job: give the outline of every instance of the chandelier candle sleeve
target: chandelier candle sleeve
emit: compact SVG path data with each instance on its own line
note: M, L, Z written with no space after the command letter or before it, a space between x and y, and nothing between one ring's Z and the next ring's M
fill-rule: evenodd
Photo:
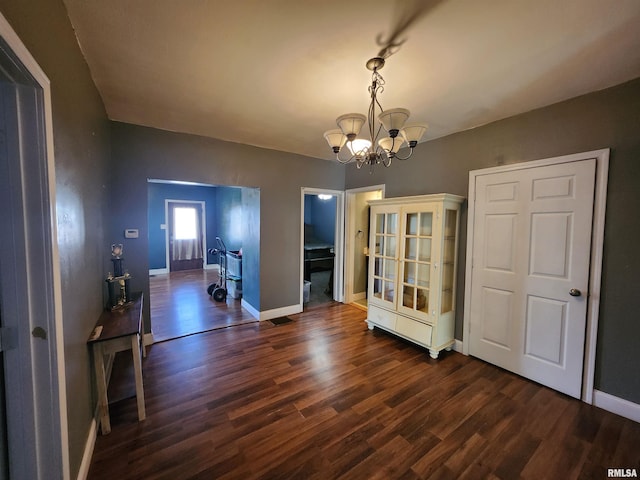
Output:
M368 164L371 173L375 165L382 164L386 167L390 166L393 158L404 160L408 159L412 154L414 149L423 136L427 129L427 125L419 124L404 126L410 115L410 111L404 108L383 109L377 97L384 89L385 82L379 71L385 64L384 58L374 57L367 62L367 67L372 73L371 84L368 88L371 98L367 116L357 113L350 113L342 115L337 118L336 123L339 128L325 132L324 137L335 154L338 161L342 163L356 162L357 169ZM366 122L368 126L369 139L357 138ZM409 154L404 157L399 156L398 151L406 143L410 150ZM340 155L346 143L351 155L346 158ZM379 137L383 128L388 136Z

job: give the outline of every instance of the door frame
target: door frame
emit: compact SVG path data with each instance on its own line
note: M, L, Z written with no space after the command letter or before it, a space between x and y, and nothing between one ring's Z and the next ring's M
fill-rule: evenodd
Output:
M340 302L344 302L344 221L345 215L344 192L337 190L323 189L307 187L301 187L300 220L300 301L300 308L304 308L303 296L304 292L304 205L305 195L311 195L326 194L336 196L336 217L334 237L334 273L333 300Z
M344 287L344 302L348 304L355 301L353 292L353 275L355 259L355 249L353 240L356 235L355 221L357 214L355 210L355 200L358 194L381 191L381 198L385 198L385 184L369 186L345 190L345 244ZM369 237L367 233L367 242Z
M51 89L48 78L4 17L0 13L0 34L11 51L33 78L33 91L27 92L23 90L17 94L32 111L27 112L38 123L36 132L20 130L34 144L27 155L16 156L9 164L11 189L7 193L18 207L13 210L8 227L3 234L11 236L10 240L19 254L5 259L3 271L12 277L9 287L13 290L10 315L14 323L3 329L3 341L15 342L16 348L8 351L14 359L5 364L18 377L19 385L7 384L7 410L11 418L12 405L19 405L19 415L13 415L13 420L21 422L21 431L10 437L9 454L16 474L36 478L59 476L64 479L70 478L68 426L64 346L61 272L57 237L56 188ZM32 337L34 326L45 330L48 341Z
M172 203L197 204L201 204L201 224L202 236L203 262L203 270L205 270L208 263L208 257L206 249L207 244L206 231L206 214L205 207L206 209L205 201L187 200L165 199L165 240L166 262L166 267L167 273L171 273L170 262L171 255L170 250L170 231L169 204Z
M596 174L594 190L594 199L593 220L591 240L591 257L589 269L589 294L587 306L585 349L583 368L581 400L589 404L593 404L596 347L600 302L603 249L607 186L610 149L601 149L592 151L502 166L469 171L469 187L468 206L464 309L462 353L468 356L469 352L470 318L471 301L475 212L476 178L480 176L572 162L596 158Z

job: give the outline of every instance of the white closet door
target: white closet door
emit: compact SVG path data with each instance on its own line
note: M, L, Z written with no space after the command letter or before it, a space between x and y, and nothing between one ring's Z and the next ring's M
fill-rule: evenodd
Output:
M581 392L589 275L590 250L596 159L591 159L554 165L476 176L476 189L470 320L470 354L577 398Z

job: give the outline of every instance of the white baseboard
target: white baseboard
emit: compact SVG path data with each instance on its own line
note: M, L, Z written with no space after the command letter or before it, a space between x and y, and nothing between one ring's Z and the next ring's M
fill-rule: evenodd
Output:
M241 306L247 310L248 310L251 315L256 319L259 320L260 314L260 312L256 309L243 298L241 300Z
M303 307L300 303L296 305L293 305L265 311L260 312L259 320L268 320L279 317L294 314L299 313L303 311Z
M352 294L352 300L353 302L367 298L366 297L366 292L362 292L358 293Z
M242 307L249 311L254 318L260 321L267 320L293 314L299 313L303 311L302 305L300 304L288 306L270 310L263 311L259 311L251 305L243 298L241 302Z
M168 268L162 268L158 269L150 269L149 271L149 275L159 275L166 274L170 273ZM218 270L219 266L218 264L204 264L202 269L209 270Z
M150 269L149 271L149 275L158 275L170 273L169 272L167 268L162 268L160 269Z
M609 394L598 390L593 390L593 405L608 411L640 423L640 405L632 402Z
M97 436L97 423L96 419L98 416L98 411L97 409L91 422L89 431L86 442L80 467L77 478L77 480L85 480L87 479L94 450Z
M453 350L459 353L463 353L463 343L461 340L455 339L454 340Z

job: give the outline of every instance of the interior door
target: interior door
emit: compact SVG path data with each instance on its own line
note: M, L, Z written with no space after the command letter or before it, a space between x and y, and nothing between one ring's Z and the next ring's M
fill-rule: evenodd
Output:
M168 206L169 222L169 249L170 271L176 271L202 269L204 260L202 209L202 204L198 203L176 202L169 202Z
M472 267L469 353L475 356L572 396L579 398L581 392L586 321L596 159L477 176Z

